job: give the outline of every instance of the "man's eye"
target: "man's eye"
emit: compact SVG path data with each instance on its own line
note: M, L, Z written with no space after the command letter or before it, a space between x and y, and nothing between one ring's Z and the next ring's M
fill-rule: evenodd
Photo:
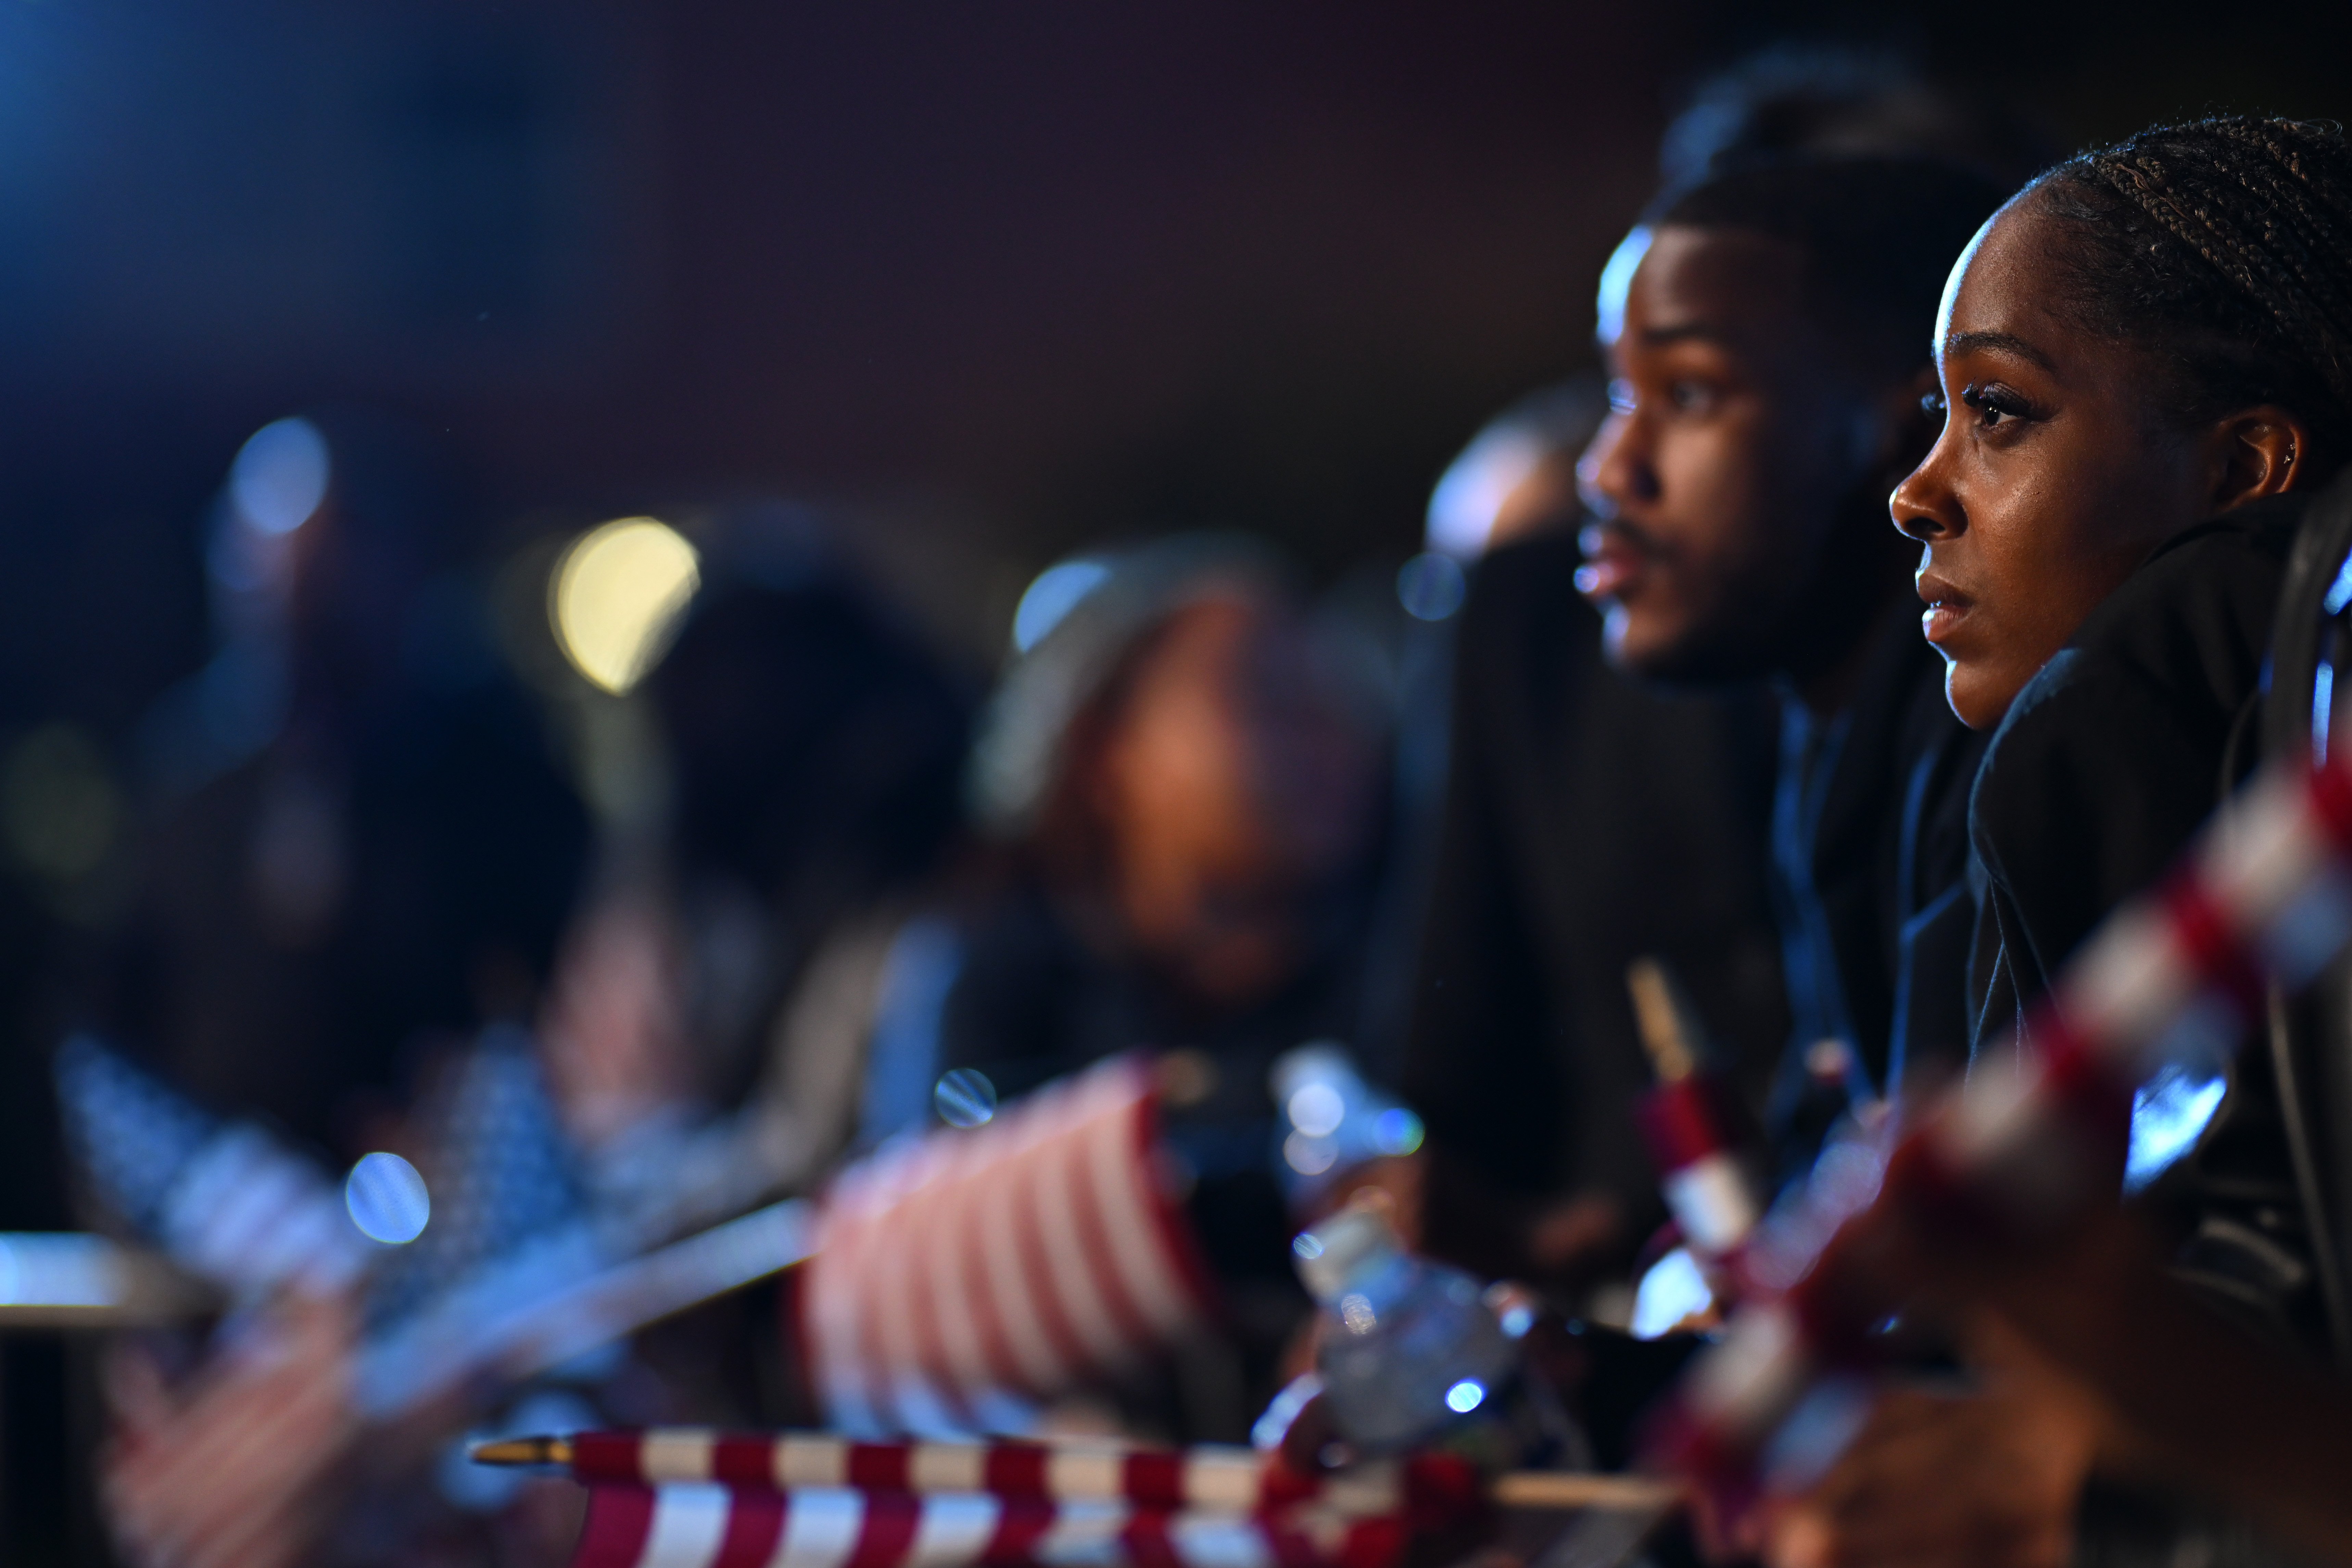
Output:
M1634 387L1630 381L1620 378L1609 381L1607 391L1608 403L1612 412L1622 415L1631 415L1637 407L1637 398Z
M1710 405L1714 399L1714 389L1706 384L1696 381L1678 381L1670 384L1668 391L1669 400L1676 409L1686 411L1701 410Z

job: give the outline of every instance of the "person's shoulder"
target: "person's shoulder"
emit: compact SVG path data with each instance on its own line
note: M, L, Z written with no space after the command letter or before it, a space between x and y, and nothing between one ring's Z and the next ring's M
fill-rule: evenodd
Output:
M2208 691L2234 702L2257 675L2267 647L2288 560L2305 504L2298 495L2250 505L2177 534L2159 547L2084 622L2068 646L2081 654L2067 679L2078 684L2103 672L2133 674L2189 698Z
M1582 561L1582 551L1576 529L1557 526L1523 533L1493 546L1480 557L1474 569L1482 575L1491 575L1499 580L1529 576L1570 577Z
M2217 797L2233 730L2261 684L2276 605L2301 507L2268 502L2242 509L2169 539L2086 619L2073 639L2025 685L1991 736L1973 788L1971 810L1979 855L2000 823L2056 815L2120 811L2126 798L2167 814L2200 817Z
M2036 742L2115 740L2121 713L2150 703L2178 726L2225 730L2260 682L2288 560L2302 511L2301 497L2246 506L2168 539L2086 618L2068 645L2027 683L1993 734L1987 774Z
M1457 693L1478 693L1481 703L1496 703L1517 723L1532 711L1544 712L1587 685L1602 664L1600 616L1579 592L1574 579L1582 556L1573 531L1560 530L1517 539L1496 548L1468 567L1468 592L1460 611L1443 626L1452 651Z
M1575 531L1560 528L1523 536L1496 547L1468 567L1468 592L1460 618L1464 635L1490 634L1528 625L1584 626L1588 635L1597 633L1599 616L1576 589L1575 574L1583 558Z

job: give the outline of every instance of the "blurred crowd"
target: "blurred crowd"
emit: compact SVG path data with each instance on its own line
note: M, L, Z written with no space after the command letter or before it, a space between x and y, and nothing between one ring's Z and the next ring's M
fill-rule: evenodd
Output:
M1028 1430L1236 1442L1316 1353L1292 1237L1349 1201L1373 1205L1416 1251L1526 1288L1590 1332L1654 1340L1717 1321L1633 1114L1659 1066L1624 976L1654 960L1736 1116L1764 1200L2016 1034L2069 951L2173 852L2245 762L2202 733L2176 746L2177 802L2139 803L2128 741L2011 805L2037 742L1989 697L1920 637L1909 574L1948 525L1919 468L1946 416L2026 416L1937 380L1925 355L1952 258L2053 152L2011 121L1873 53L1774 50L1702 87L1665 138L1655 204L1600 280L1604 353L1497 413L1433 483L1425 545L1378 595L1316 583L1265 540L1211 530L1144 535L1106 518L1099 539L1035 572L990 670L951 658L860 552L853 521L783 499L540 530L490 556L463 477L429 432L349 406L290 411L222 458L205 542L212 651L105 759L76 732L17 745L0 808L39 820L86 908L8 975L57 1026L8 1076L10 1215L19 1230L89 1231L170 1258L206 1302L5 1365L5 1511L19 1551L134 1565L559 1563L579 1526L569 1487L467 1465L467 1439L614 1425L813 1426L835 1418L794 1329L794 1276L719 1281L659 1321L528 1366L452 1350L416 1325L488 1322L500 1310L974 1126L1099 1063L1145 1053L1159 1089L1152 1175L1187 1221L1220 1312L1141 1366L1045 1400ZM1780 1563L2063 1562L2111 1515L2178 1553L2210 1544L2144 1500L2101 1415L2030 1304L1951 1329L1915 1400L1880 1409L1885 1460L1706 1544ZM2282 1138L2277 1084L2196 1085L2133 1125L2133 1183L2164 1192L2195 1244L2180 1256L2283 1343L2326 1348L2331 1322ZM1643 410L1738 394L1669 360L1696 341L1786 378L1756 449L1662 445ZM2011 1511L1926 1545L1887 1542L1889 1503L1971 1455ZM1987 812L2012 812L2019 863L1987 863ZM2300 385L2255 367L2244 400L2299 408ZM110 813L103 864L69 862L89 813ZM2210 679L2241 735L2252 671ZM2096 573L2023 556L2019 583ZM1972 1368L2000 1397L1979 1406L1950 1392ZM2094 839L2095 870L2037 877Z

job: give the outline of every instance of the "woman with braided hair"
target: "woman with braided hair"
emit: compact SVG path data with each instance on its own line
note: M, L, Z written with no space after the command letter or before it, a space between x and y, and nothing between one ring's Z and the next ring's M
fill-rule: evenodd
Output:
M1993 732L1970 802L1979 921L1969 990L1978 1054L2031 1048L2022 1019L2069 956L2109 911L2156 879L2253 763L2265 658L2290 545L2306 500L2352 457L2352 149L2336 126L2225 117L2158 128L2063 163L2030 184L1978 233L1948 279L1934 338L1943 426L1933 450L1892 496L1895 525L1925 546L1916 578L1926 637L1947 660L1947 698L1964 723ZM1971 1391L1908 1389L1885 1394L1845 1457L1814 1485L1765 1510L1755 1543L1778 1568L1847 1563L2053 1565L2072 1560L2249 1561L2238 1525L2116 1480L2143 1477L2166 1434L2146 1415L2179 1380L2177 1362L2122 1354L2165 1310L2141 1286L2099 1290L2083 1280L2008 1293L1937 1280L1973 1374ZM2251 1052L2214 1115L2219 1088L2137 1108L2127 1184L2149 1189L2129 1207L2203 1300L2189 1314L2214 1334L2200 1371L2231 1363L2221 1345L2263 1343L2305 1370L2302 1409L2255 1394L2204 1405L2199 1428L2251 1455L2352 1402L2323 1403L2325 1321L2309 1234L2266 1065ZM2266 1515L2326 1550L2352 1541L2289 1509ZM2047 1324L2092 1321L2104 1363ZM2259 1512L2269 1500L2216 1480L2210 1494ZM2168 1478L2215 1478L2175 1448ZM2204 1310L2214 1306L2252 1330L2244 1339ZM2335 1449L2352 1451L2350 1417Z
M2352 150L2336 127L2241 117L2158 128L2061 164L2032 184L1983 229L1951 277L1937 335L1946 426L1936 448L1892 498L1896 525L1927 546L1917 577L1927 637L1948 659L1947 694L1963 722L1999 731L1979 779L1972 827L1984 880L1972 994L1978 1049L2014 1038L2021 1011L2106 910L2152 879L2252 759L2251 716L2297 500L2352 455Z

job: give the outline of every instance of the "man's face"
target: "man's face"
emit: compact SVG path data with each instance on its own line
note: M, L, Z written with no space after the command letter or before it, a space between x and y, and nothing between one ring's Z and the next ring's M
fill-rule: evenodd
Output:
M1602 288L1602 343L1612 366L1611 413L1579 464L1579 479L1595 520L1582 533L1587 561L1577 585L1605 613L1605 649L1619 668L1650 678L1712 679L1770 669L1790 640L1798 604L1822 567L1824 544L1880 454L1885 426L1828 336L1801 311L1802 257L1791 245L1758 235L1668 226L1628 239Z

